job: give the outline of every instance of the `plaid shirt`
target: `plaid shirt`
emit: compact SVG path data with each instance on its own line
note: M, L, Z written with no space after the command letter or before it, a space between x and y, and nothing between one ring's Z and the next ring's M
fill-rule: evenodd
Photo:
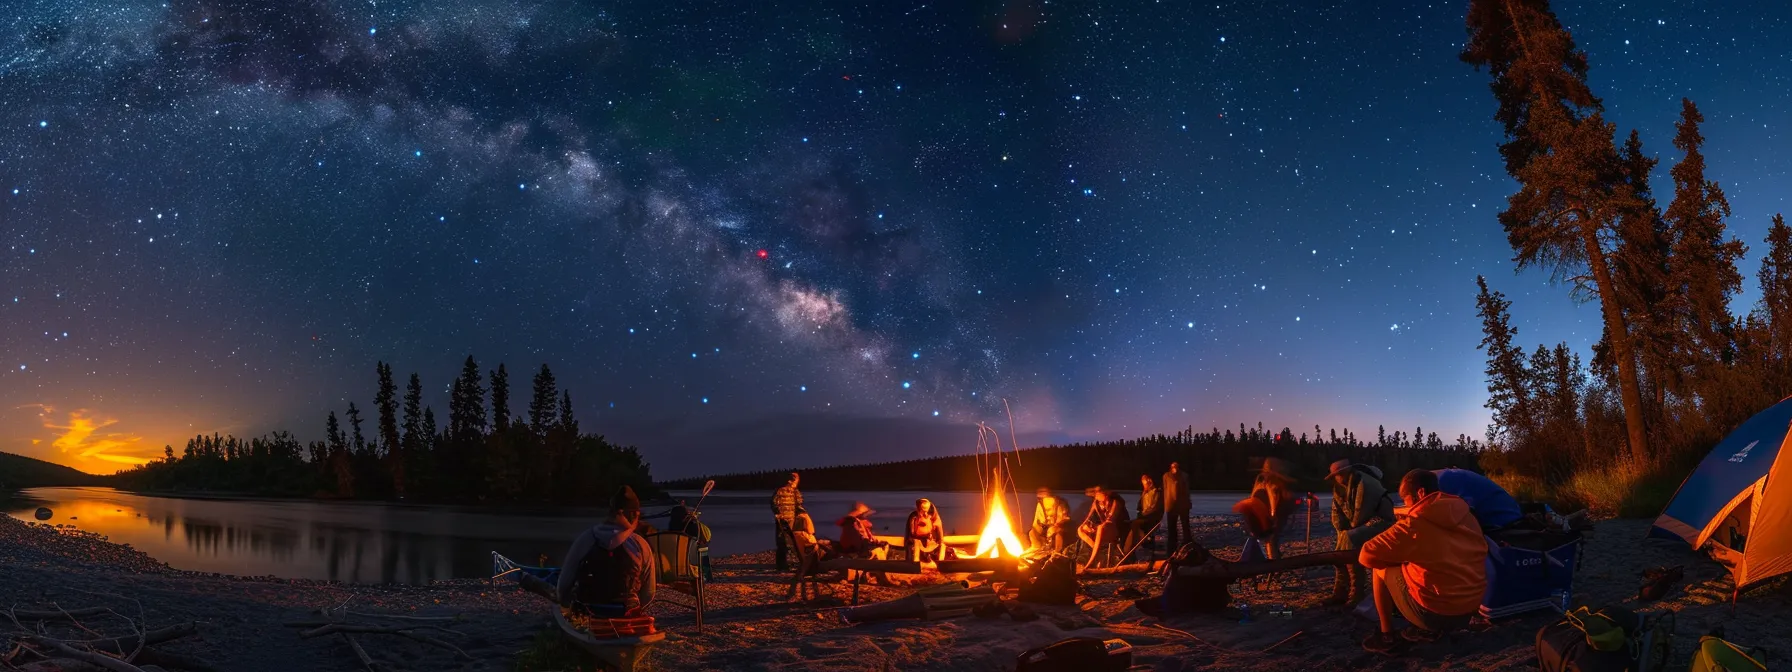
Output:
M797 509L803 506L803 497L801 492L795 487L788 485L779 488L775 493L771 502L772 509L777 519L788 522L795 519Z

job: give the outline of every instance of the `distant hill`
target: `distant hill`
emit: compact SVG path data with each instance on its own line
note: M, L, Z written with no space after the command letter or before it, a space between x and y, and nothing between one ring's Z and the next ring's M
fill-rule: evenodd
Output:
M12 488L95 485L102 482L102 477L86 473L64 466L16 454L0 452L0 491Z
M1313 442L1304 435L1297 438L1288 430L1272 433L1243 429L1237 436L1230 431L1206 433L1189 431L1130 440L1030 448L1008 456L1017 485L1025 491L1039 485L1076 491L1096 484L1117 489L1138 489L1140 474L1162 475L1171 461L1180 462L1193 490L1245 490L1251 487L1254 469L1265 456L1283 459L1293 464L1301 488L1322 492L1326 464L1342 457L1381 468L1386 483L1393 484L1409 469L1437 469L1452 466L1478 470L1479 444L1461 436L1456 444L1444 444L1434 435L1424 442L1387 437L1374 444L1361 443L1347 432L1344 439ZM957 455L878 463L794 469L802 474L801 488L812 490L979 490L979 459L975 456ZM770 490L782 485L790 468L711 476L720 490ZM661 482L665 489L694 489L702 486L703 476Z

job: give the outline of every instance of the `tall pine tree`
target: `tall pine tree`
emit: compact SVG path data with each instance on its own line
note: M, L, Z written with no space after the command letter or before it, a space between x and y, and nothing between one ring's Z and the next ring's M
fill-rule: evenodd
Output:
M534 376L532 395L528 410L529 424L538 435L545 435L549 427L555 420L557 413L557 391L555 377L545 362L538 373Z
M501 434L508 432L510 424L510 416L508 396L508 375L504 364L500 363L497 369L490 373L492 413L492 422L493 432Z
M1520 185L1499 216L1520 268L1540 265L1551 270L1555 278L1573 279L1577 296L1599 300L1619 382L1630 453L1641 455L1648 449L1636 354L1621 306L1605 243L1625 212L1635 211L1637 196L1628 184L1613 138L1614 127L1603 119L1602 104L1586 84L1587 60L1544 0L1472 0L1467 17L1470 38L1461 55L1465 62L1488 69L1506 139L1500 149L1507 171Z
M1767 332L1765 339L1769 363L1778 374L1775 392L1782 395L1792 391L1792 227L1788 227L1781 214L1774 214L1766 240L1768 248L1757 276L1761 292L1756 311Z
M396 390L390 366L380 361L376 367L378 378L378 386L375 401L378 418L378 454L395 454L401 452L399 428L397 419Z
M1742 277L1735 263L1747 251L1743 242L1727 237L1725 221L1731 209L1719 185L1707 179L1701 150L1703 137L1698 129L1704 118L1692 101L1683 98L1681 115L1673 145L1685 155L1670 171L1676 193L1665 213L1672 243L1669 284L1671 291L1663 311L1677 318L1676 332L1682 335L1677 364L1684 377L1696 381L1709 380L1733 360L1734 321L1728 307L1730 297L1740 290Z
M1477 304L1485 337L1477 347L1487 352L1486 374L1489 396L1485 406L1492 411L1491 422L1487 430L1488 445L1507 445L1511 440L1528 435L1535 425L1531 404L1530 376L1526 368L1524 348L1514 344L1516 329L1510 326L1509 302L1501 292L1489 290L1483 276L1477 276L1478 295Z

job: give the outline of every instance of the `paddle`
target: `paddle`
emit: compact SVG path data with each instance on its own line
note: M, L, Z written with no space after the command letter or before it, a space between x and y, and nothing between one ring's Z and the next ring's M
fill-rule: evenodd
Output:
M701 492L699 501L695 507L693 507L693 511L699 510L705 498L709 495L716 485L715 481L712 479L706 482Z

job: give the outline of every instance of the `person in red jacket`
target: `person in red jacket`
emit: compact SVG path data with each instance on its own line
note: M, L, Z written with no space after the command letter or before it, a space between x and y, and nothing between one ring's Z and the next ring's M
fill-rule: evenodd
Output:
M1440 633L1465 627L1479 610L1486 588L1485 560L1488 548L1481 528L1465 500L1439 491L1437 474L1424 470L1411 470L1403 477L1399 489L1402 500L1411 504L1397 511L1395 524L1363 545L1358 562L1373 571L1372 589L1380 630L1362 643L1366 650L1388 653L1399 646L1401 638L1412 641L1434 641ZM1413 625L1395 636L1391 622L1396 611Z

